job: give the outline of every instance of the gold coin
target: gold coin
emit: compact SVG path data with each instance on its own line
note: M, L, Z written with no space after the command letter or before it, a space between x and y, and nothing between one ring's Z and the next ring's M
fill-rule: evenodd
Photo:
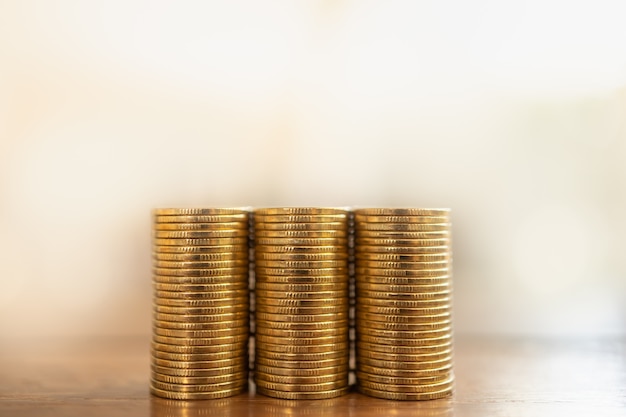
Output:
M151 379L151 385L156 388L173 392L182 392L193 393L217 391L228 389L232 389L248 385L248 378L242 378L238 380L217 383L200 385L180 384L171 384Z
M173 215L155 215L153 219L155 223L183 223L187 224L192 223L216 223L239 222L248 222L248 214L230 214L228 215L179 215L181 216Z
M150 387L150 393L153 395L164 398L174 400L183 400L188 401L205 400L225 398L240 394L246 391L248 385L242 385L240 387L218 391L194 393L173 392L152 387Z
M356 313L358 320L372 328L379 328L369 323L371 322L383 322L388 325L393 326L397 324L400 325L413 325L420 326L435 323L441 323L442 321L451 322L451 312L438 312L437 314L427 315L396 315L398 314L387 315L379 313L372 313L357 309L357 313Z
M396 369L385 366L386 367L377 367L361 363L358 366L358 371L367 373L373 375L402 378L427 378L431 377L444 378L450 378L452 374L452 365L448 364L440 368L425 369L421 370L401 369Z
M219 375L220 376L202 377L185 377L166 375L155 373L152 374L152 379L157 381L171 384L186 385L199 385L218 384L232 381L236 381L247 378L247 372L239 372L239 373Z
M313 367L313 368L298 369L278 367L274 367L263 365L259 365L257 364L255 368L255 372L270 375L276 375L292 377L313 377L325 375L333 375L342 374L349 371L349 368L347 364L320 368Z
M376 268L358 267L357 265L356 271L357 275L386 276L411 277L440 277L443 275L449 275L451 272L451 268L447 267L441 267L437 269L422 269L418 270L412 269L394 269Z
M155 230L153 233L153 237L159 239L193 239L202 238L206 239L219 238L225 238L248 237L249 233L247 229L217 229L215 230Z
M288 291L286 285L304 285L300 290L306 291L306 285L310 286L315 291L325 291L333 289L342 289L347 288L349 281L348 275L310 276L290 276L268 275L256 274L256 287L271 290Z
M431 254L405 254L383 253L377 253L361 252L358 247L355 256L357 260L394 262L427 262L450 261L451 257L451 253Z
M242 342L219 345L199 346L170 345L161 343L152 342L151 347L154 351L167 352L181 354L197 354L218 353L228 351L239 351L243 349L247 350L248 341L246 340Z
M220 268L192 269L164 268L154 268L153 270L154 274L164 276L185 276L189 277L193 276L198 277L206 276L233 275L244 274L248 273L248 267L238 266L240 267Z
M292 299L302 300L301 299L309 300L324 299L322 300L341 299L345 299L346 293L344 290L328 291L312 291L308 292L288 291L268 291L257 287L255 291L257 298L261 297L263 298Z
M348 319L314 322L306 322L308 323L301 322L279 321L264 320L257 316L256 319L256 324L257 328L262 327L289 330L319 330L348 326Z
M450 396L453 390L452 384L450 386L438 391L425 393L403 393L384 391L380 391L361 386L357 387L360 393L373 397L390 400L399 401L422 401L440 399Z
M339 312L327 314L316 314L292 316L287 316L279 314L274 314L262 312L257 312L255 317L259 320L264 320L272 322L275 321L281 322L302 323L312 323L343 320L347 318L348 315L344 312Z
M249 251L244 252L240 252L206 253L205 254L199 253L165 253L153 252L153 259L160 261L193 262L203 262L226 261L232 260L243 261L249 261Z
M204 308L244 304L248 303L248 290L244 294L232 297L197 299L174 299L157 297L153 299L153 303L160 306L164 306L186 308Z
M219 323L213 324L209 323L199 328L181 328L165 327L160 323L153 323L153 333L156 335L177 338L188 338L203 339L218 338L234 336L247 336L249 332L248 323L244 319L237 322ZM213 344L218 344L218 341L210 343Z
M407 223L418 224L441 223L447 223L450 219L448 215L438 216L409 216L405 215L401 216L372 215L367 215L357 214L354 219L358 223Z
M362 379L358 381L361 387L369 388L381 391L409 393L425 393L436 392L452 386L453 380L449 379L429 384L402 385L384 384L373 382Z
M337 291L342 290L345 292L344 296L347 297L348 293L347 293L349 286L347 280L343 282L332 282L335 281L325 282L301 283L302 280L293 279L294 283L268 282L256 282L256 288L259 289L273 291L286 291L290 292L295 291Z
M237 245L244 247L248 244L248 237L226 237L222 238L179 238L175 239L165 238L153 238L153 244L157 246L214 246Z
M324 244L318 245L285 245L281 244L279 245L268 245L262 246L258 244L255 248L255 253L258 258L260 253L270 253L293 254L315 254L319 253L324 254L336 253L348 256L348 250L347 245L328 245Z
M422 224L418 223L379 223L375 222L373 223L357 221L355 226L357 235L358 234L365 231L376 232L445 232L449 231L451 227L451 223L446 222Z
M153 251L158 254L164 253L181 254L214 254L212 253L222 254L226 253L230 254L235 253L242 254L248 254L249 250L248 245L237 244L239 245L219 245L197 246L156 246L155 244Z
M357 239L363 239L367 238L382 239L405 240L411 239L416 240L448 239L451 240L451 235L449 231L414 232L410 231L377 231L357 230L356 235Z
M180 330L193 330L198 331L205 330L221 330L243 328L248 326L248 317L242 319L226 321L204 322L190 322L172 321L158 320L154 321L154 326L158 328Z
M225 275L196 277L174 276L169 276L153 275L153 283L175 285L205 285L222 284L245 283L247 288L249 282L249 278L248 274L238 274L234 275Z
M349 303L349 300L340 298L324 299L291 299L271 298L263 297L262 302L265 305L285 307L312 307L325 306L330 304L335 305L342 305L347 307Z
M422 336L414 338L409 338L396 334L395 337L381 337L378 335L370 335L357 332L357 345L361 343L372 343L384 345L403 347L415 347L424 348L435 347L447 342L451 343L452 339L451 332L440 332L433 335Z
M306 363L314 363L318 361L325 361L333 359L342 359L335 364L348 364L349 352L347 349L341 350L335 350L319 352L313 352L309 353L303 352L299 352L293 353L281 351L271 351L257 347L255 351L256 355L255 360L256 363L262 363L269 365L262 359L269 359L283 361L296 361ZM291 364L284 364L284 368Z
M313 223L318 223L322 224L339 222L347 225L348 218L347 214L312 215L266 215L256 214L254 218L255 229L259 227L259 224L278 223L282 224Z
M151 364L151 369L153 373L157 373L161 375L167 375L177 377L197 378L206 377L213 377L232 374L247 374L247 363L243 363L237 365L219 368L193 369L170 368Z
M451 294L451 291L447 290L437 292L423 293L408 292L404 293L397 292L393 293L388 292L374 291L364 288L358 288L358 297L373 298L395 300L440 300L443 298L449 298Z
M199 354L194 353L192 354L183 354L179 353L163 352L156 350L152 350L152 357L160 359L164 359L172 361L194 362L201 361L212 361L236 358L240 358L244 361L247 360L248 354L247 350L241 349L227 351Z
M425 329L421 330L386 329L381 329L357 325L356 332L360 340L364 338L361 336L367 335L382 338L409 340L422 339L428 339L437 338L450 335L452 330L450 326L446 327Z
M388 238L380 237L382 238L362 237L357 236L355 239L357 247L361 245L372 246L390 246L413 247L423 247L446 246L451 245L451 240L447 238L417 239Z
M307 385L322 384L340 381L347 383L348 375L348 371L337 374L331 374L312 376L286 376L260 372L256 369L255 374L255 381L264 381L270 383L292 385Z
M362 306L364 305L403 308L433 308L443 306L449 307L452 300L450 296L444 296L432 299L419 299L415 300L407 299L400 300L391 298L396 296L380 293L375 293L382 295L379 297L370 298L365 295L372 295L372 292L362 291L358 291L358 297L357 304Z
M347 238L339 237L300 238L279 238L259 237L255 237L255 242L258 248L259 245L273 246L334 246L347 247L348 242Z
M348 226L346 221L324 221L322 222L312 222L308 223L304 222L287 222L283 223L269 222L255 222L255 229L258 231L264 230L285 231L296 230L309 231L320 230L324 231L331 230L341 230L347 232Z
M154 266L158 268L191 269L199 269L228 268L246 266L250 263L248 259L241 259L237 260L206 261L176 261L154 260Z
M317 392L295 392L277 391L259 386L255 389L259 394L270 397L288 400L318 400L335 398L346 394L350 391L348 386L336 389Z
M194 336L193 334L185 335L178 336L163 334L159 334L159 332L154 332L153 337L153 341L157 343L180 346L207 346L222 345L247 341L249 340L249 334L246 328L245 331L233 332L235 331L215 331L215 335L207 336L203 337L199 336Z
M198 292L187 292L165 291L155 291L155 299L179 299L184 300L189 303L193 300L218 299L223 298L232 298L247 297L249 292L247 288L243 289L236 289L220 291ZM158 304L164 304L161 302L166 300L159 300Z
M384 245L386 246L378 245L366 245L360 244L356 246L357 250L357 253L366 253L370 254L377 253L401 254L405 255L422 254L450 254L452 249L450 245L428 246L406 246Z
M241 319L248 318L249 313L246 309L241 311L224 313L220 314L210 314L206 315L198 314L173 314L157 312L153 313L153 318L159 322L161 321L172 322L199 323L205 324L212 323L229 323L241 320Z
M267 336L262 339L265 341L257 343L257 351L270 352L277 352L291 354L308 354L332 352L337 351L341 351L349 349L349 343L346 339L342 342L334 342L326 344L304 345L278 344L266 342L267 338L272 336Z
M157 366L182 369L198 369L219 368L239 365L247 363L247 358L239 357L219 360L201 361L172 361L151 357L151 363Z
M191 231L214 230L249 230L250 228L247 221L237 221L235 222L224 222L202 223L153 223L153 230L162 231Z
M419 316L426 316L431 317L443 313L450 314L450 305L439 306L431 308L403 308L393 307L373 306L361 303L356 306L356 310L361 313L367 313L376 314L384 316L390 316L395 315L401 317L406 316L410 317Z
M308 207L278 207L276 208L263 208L255 209L254 211L255 219L259 216L292 215L290 216L307 215L339 215L348 216L348 210L337 208Z
M348 234L347 230L271 230L257 229L255 232L255 239L264 238L298 239L305 238L346 238Z
M366 216L449 216L450 209L446 208L435 208L431 209L423 208L364 208L355 210L354 212L357 219L361 216L365 215Z
M249 303L244 303L246 304L230 305L211 307L175 307L154 305L154 312L179 315L219 315L229 313L243 312L248 313L249 307Z
M157 282L153 283L154 288L158 291L181 292L202 292L225 291L243 289L248 289L248 283L241 280L238 281L221 283L201 284L174 284Z
M443 291L451 291L452 288L449 282L446 282L438 284L428 285L405 285L383 284L361 282L357 279L356 287L358 291L362 289L373 291L387 292L392 293L437 293Z
M157 208L153 210L153 215L162 216L186 216L209 215L214 215L218 216L227 215L248 215L250 211L248 208Z
M346 253L335 252L327 253L287 253L265 252L255 252L255 262L262 261L288 261L290 262L295 261L308 262L331 261L340 261L347 262L349 255Z
M357 315L357 329L361 330L365 328L369 330L377 329L382 330L407 331L416 332L414 331L437 330L447 328L451 325L451 320L449 316L429 318L411 317L415 320L423 320L416 322L395 322L398 316L369 315L368 317L375 316L373 317L381 319L375 321L368 318L362 317L368 313L359 312Z
M452 341L449 340L444 342L430 346L400 346L378 343L371 343L363 341L357 341L357 350L364 350L372 352L379 352L391 354L430 354L447 351L451 351L452 347Z
M279 391L285 391L289 392L293 391L300 392L315 392L324 391L341 388L347 386L348 382L348 378L347 377L341 380L324 383L312 384L285 384L269 382L259 378L261 376L256 374L255 379L257 386L270 390Z
M410 362L428 362L444 360L452 360L452 352L450 349L439 352L423 354L406 354L388 353L373 351L369 351L360 347L357 353L359 358L366 358L391 361Z
M343 304L333 305L329 303L329 305L316 307L280 307L264 305L263 303L257 303L256 308L256 312L265 312L273 314L294 315L306 315L327 314L343 312L347 312L348 308L347 304Z
M329 336L345 336L348 332L348 326L318 330L294 330L276 329L271 327L261 326L256 326L256 335L266 335L283 338L323 338Z
M273 268L258 266L255 267L256 274L286 276L326 276L343 275L347 274L348 270L347 265L346 267L326 268Z
M421 370L436 369L438 370L444 367L452 367L452 358L447 358L439 360L429 361L407 362L383 360L368 358L357 355L357 369L360 369L360 364L378 367L383 367L395 369L414 370Z
M337 260L309 261L274 260L268 260L256 259L255 263L257 267L278 268L314 269L343 268L347 268L348 264L347 259Z
M255 335L256 339L256 343L259 344L259 348L265 348L265 344L270 344L296 346L313 346L320 345L345 344L348 340L348 334L341 335L310 338L294 337L296 338L282 337L277 337L258 333Z
M263 366L270 367L279 373L280 369L291 370L308 370L315 371L331 367L335 367L348 366L348 352L333 353L334 357L327 357L326 359L308 360L301 360L299 355L293 359L283 358L276 359L266 358L262 356L255 358L255 366ZM318 357L321 354L317 354Z
M374 284L399 285L425 285L430 286L435 285L446 284L451 285L451 275L445 275L438 277L399 277L377 276L359 275L357 279L359 283Z
M372 383L395 385L411 385L415 386L426 385L447 381L450 379L450 375L443 374L441 375L435 375L417 378L391 377L378 375L360 371L357 371L356 374L358 381L366 381Z

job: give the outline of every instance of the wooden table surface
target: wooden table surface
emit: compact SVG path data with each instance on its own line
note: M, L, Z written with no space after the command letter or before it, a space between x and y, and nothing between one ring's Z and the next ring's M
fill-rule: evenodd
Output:
M223 400L188 402L169 401L149 396L148 390L149 370L149 335L140 337L2 341L0 345L0 416L169 416L245 416L250 417L273 416L416 416L626 416L626 340L613 338L555 340L468 336L457 336L455 350L456 392L450 399L422 402L398 402L375 399L355 393L332 400L308 401L287 401L246 394Z

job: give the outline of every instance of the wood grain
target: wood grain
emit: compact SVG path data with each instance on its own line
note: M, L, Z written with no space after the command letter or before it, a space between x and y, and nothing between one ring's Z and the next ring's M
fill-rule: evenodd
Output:
M626 341L622 339L577 339L569 340L515 339L498 337L459 336L456 340L455 354L456 392L450 399L424 402L397 402L374 399L355 393L334 400L311 401L284 401L248 394L221 400L190 402L167 401L148 395L149 363L149 336L138 337L86 338L79 340L15 340L0 347L0 416L151 416L155 417L194 416L247 416L252 417L275 416L352 416L488 416L626 415Z

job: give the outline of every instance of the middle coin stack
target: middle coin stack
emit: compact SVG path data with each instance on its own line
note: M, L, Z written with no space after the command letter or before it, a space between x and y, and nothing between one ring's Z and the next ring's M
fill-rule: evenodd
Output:
M348 289L348 211L339 209L327 208L271 208L255 210L256 336L255 380L258 393L281 399L320 399L337 397L348 391L349 352L348 329L349 294Z

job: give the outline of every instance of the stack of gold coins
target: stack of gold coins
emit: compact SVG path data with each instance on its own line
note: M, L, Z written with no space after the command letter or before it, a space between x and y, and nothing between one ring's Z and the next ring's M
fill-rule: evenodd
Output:
M160 397L185 400L223 398L246 390L248 383L248 347L249 330L248 273L249 267L248 244L249 227L247 211L239 209L217 209L154 209L154 306L151 392Z
M395 400L421 400L441 398L451 393L453 385L452 360L451 293L451 250L449 209L362 209L355 212L356 258L357 380L359 389L362 393L376 397Z
M321 399L337 397L348 391L349 351L348 328L348 212L340 209L322 208L276 208L255 210L256 336L255 380L257 392L271 397L294 400L299 399Z

